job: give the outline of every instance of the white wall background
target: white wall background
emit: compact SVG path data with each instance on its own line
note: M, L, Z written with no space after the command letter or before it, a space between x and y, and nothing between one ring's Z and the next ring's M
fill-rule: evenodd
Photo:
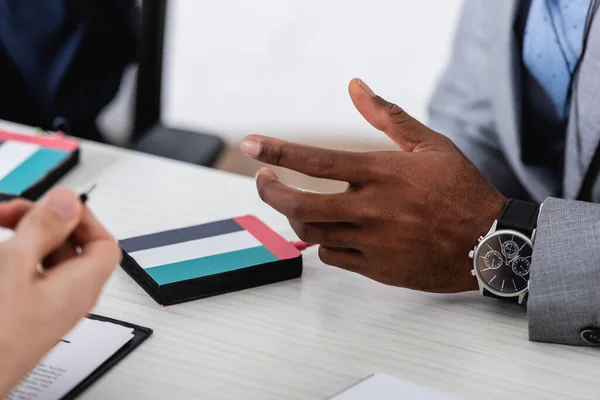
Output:
M438 77L449 56L452 37L463 0L171 0L168 12L165 58L163 119L170 125L213 130L234 141L249 133L260 133L290 138L312 138L322 137L371 138L374 132L355 111L347 95L347 82L354 77L361 77L378 93L400 105L415 116L423 119L426 114L426 104Z

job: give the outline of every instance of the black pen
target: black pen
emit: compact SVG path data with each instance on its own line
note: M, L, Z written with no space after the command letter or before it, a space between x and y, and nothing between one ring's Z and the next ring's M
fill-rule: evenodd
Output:
M89 185L86 190L83 191L79 196L80 202L84 205L86 204L89 198L90 193L96 188L96 183L92 183L94 184ZM72 236L68 240L75 245L77 253L81 253L81 249L79 245L78 245L74 235L70 235Z
M97 184L93 183L85 190L78 196L82 204L85 205L89 198L90 193L95 189L96 185ZM75 251L79 254L81 253L81 248L78 244L74 234L71 234L67 240L67 244L68 243L75 247ZM42 274L45 269L51 268L52 267L47 265L48 258L42 262L42 263L38 265L38 272Z
M95 182L88 187L88 189L81 193L79 197L81 202L85 205L89 197L89 195L96 187L97 186Z

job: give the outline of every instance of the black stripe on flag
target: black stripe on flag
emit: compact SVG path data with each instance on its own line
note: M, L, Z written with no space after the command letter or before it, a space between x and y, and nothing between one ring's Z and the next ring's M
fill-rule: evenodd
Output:
M232 219L220 221L210 223L167 231L147 235L121 240L120 245L122 249L129 253L142 250L170 245L230 233L241 231L244 229Z

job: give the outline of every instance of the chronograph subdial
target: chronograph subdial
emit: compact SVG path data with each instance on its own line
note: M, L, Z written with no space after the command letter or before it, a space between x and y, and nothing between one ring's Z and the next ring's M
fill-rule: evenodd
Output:
M512 263L512 269L514 273L520 276L524 276L528 274L530 269L530 262L526 258L520 257L515 259Z
M505 257L509 260L516 258L519 254L520 249L518 244L513 240L509 240L505 242L501 245L501 250Z
M484 257L484 261L486 266L491 269L497 269L501 267L504 263L504 261L502 256L498 251L492 250L486 253Z

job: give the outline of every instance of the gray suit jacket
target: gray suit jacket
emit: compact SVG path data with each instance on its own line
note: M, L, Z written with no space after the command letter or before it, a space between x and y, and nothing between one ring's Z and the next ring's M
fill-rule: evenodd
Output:
M528 306L530 340L580 345L586 344L581 337L582 328L592 326L600 327L600 205L575 201L592 158L600 140L600 14L591 26L587 51L581 62L579 90L574 95L578 102L578 117L572 105L566 140L564 180L559 182L548 169L526 165L521 161L520 128L521 95L520 90L520 55L513 27L518 9L518 0L466 0L456 37L452 59L432 99L429 125L452 139L506 196L519 198L528 197L543 203L538 222L538 230L531 269ZM597 179L593 192L593 202L600 202L600 186ZM578 120L582 147L576 146L576 121ZM553 197L561 190L563 199Z

